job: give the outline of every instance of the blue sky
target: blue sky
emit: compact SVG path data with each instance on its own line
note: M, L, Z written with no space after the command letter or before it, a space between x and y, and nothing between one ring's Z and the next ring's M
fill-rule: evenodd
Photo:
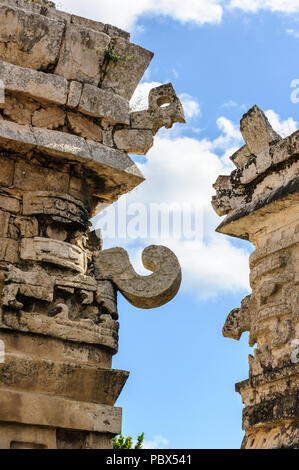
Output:
M155 56L132 101L134 107L146 107L147 94L151 87L171 81L185 106L187 125L175 125L171 131L160 131L155 139L155 144L146 157L134 157L148 180L125 199L127 205L143 202L148 207L153 202L188 204L201 214L201 239L166 239L162 232L158 241L143 235L135 239L104 236L104 248L118 245L127 249L140 273L140 250L153 242L165 244L175 251L183 267L183 284L180 292L172 302L157 310L140 310L131 306L120 296L119 300L120 322L120 350L113 363L114 368L129 370L131 374L117 404L123 408L123 433L135 436L144 430L148 448L239 448L242 438L241 421L242 405L240 397L234 392L234 383L248 378L248 336L244 335L239 343L222 337L222 327L229 312L238 306L248 291L248 255L253 250L249 243L227 238L214 232L221 219L211 210L210 201L214 191L212 185L219 174L229 174L232 168L228 157L243 144L239 129L239 122L244 112L256 103L264 110L276 130L285 136L297 129L299 104L291 101L291 83L299 78L298 59L299 31L299 0L184 0L141 0L137 1L115 0L87 0L83 2L65 0L61 5L63 9L94 19L111 23L130 30L133 41L154 52ZM105 219L99 217L94 223L104 227L109 217L116 217L120 206L112 208Z

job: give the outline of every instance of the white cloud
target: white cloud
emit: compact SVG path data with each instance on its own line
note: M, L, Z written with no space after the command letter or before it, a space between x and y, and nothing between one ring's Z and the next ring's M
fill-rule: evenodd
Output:
M132 97L130 102L130 106L133 111L137 111L146 110L148 107L148 96L151 89L159 86L163 84L162 83L152 81L154 82L145 82L138 84L138 85Z
M237 107L238 105L238 103L233 100L229 100L229 101L223 104L222 107L233 108L233 107Z
M186 93L182 93L184 94L179 95L179 97L182 103L185 112L185 116L187 119L191 119L200 115L200 106L196 99Z
M220 23L223 17L224 7L228 10L235 8L248 12L257 12L262 9L278 12L291 13L299 12L299 4L298 0L183 0L103 0L99 2L98 0L85 0L84 2L77 0L62 0L59 4L60 9L67 11L99 21L112 24L130 31L135 30L140 31L140 25L137 21L143 16L165 16L184 23L191 23L199 25L210 23L215 24Z
M229 4L229 8L238 8L250 12L256 12L262 9L269 10L274 12L278 12L291 13L299 12L299 0L231 0Z
M287 34L292 36L296 38L297 40L299 37L299 31L292 29L287 29L286 32Z
M242 140L242 136L239 129L233 122L228 119L224 117L217 118L217 124L219 128L222 133L219 137L212 142L213 149L219 149L227 151L229 150L237 144L240 148Z
M169 247L176 253L182 266L183 274L183 281L182 290L190 293L199 298L209 298L217 296L225 291L232 292L249 288L248 277L248 253L232 244L231 240L222 235L215 233L215 228L221 221L211 208L211 198L215 191L212 186L220 174L230 174L232 165L228 158L229 149L236 149L242 144L239 132L234 124L223 116L218 121L220 135L216 140L200 139L179 136L174 138L166 137L166 133L155 138L155 145L148 153L146 161L139 165L147 180L134 191L127 195L126 200L127 207L144 208L144 214L140 216L141 223L146 224L149 209L153 203L162 204L176 208L171 212L175 215L180 214L180 208L185 205L193 209L199 220L197 237L190 238L185 236L179 238L169 237L162 231L158 237L152 237L145 229L145 234L137 240L127 237L120 239L109 239L104 235L104 248L117 245L123 246L128 250L133 263L138 271L143 273L140 254L143 248L151 244L161 244ZM123 204L124 197L116 205ZM220 150L220 155L216 154L216 149ZM109 209L112 213L114 208Z
M269 10L275 12L294 13L299 12L299 4L298 0L187 0L183 1L179 0L105 0L100 1L96 0L86 0L82 2L78 0L63 0L58 4L61 9L83 16L88 17L105 23L109 23L131 31L135 28L140 31L140 25L137 24L141 16L166 16L183 23L191 23L199 25L210 23L218 23L222 21L224 8L230 9L237 8L247 12L251 12L255 13L262 9Z
M289 118L285 120L281 120L279 115L273 110L269 110L265 112L265 113L270 123L275 131L283 137L286 137L295 132L298 128L299 123L294 120L293 118L289 117Z
M223 9L220 4L222 0L186 0L183 2L179 0L107 0L99 2L98 0L86 0L83 2L76 0L63 0L60 7L65 10L70 10L74 13L90 17L92 12L93 19L118 26L127 29L132 29L141 15L155 16L159 15L167 16L184 23L190 22L196 24L215 23L219 23L222 18Z

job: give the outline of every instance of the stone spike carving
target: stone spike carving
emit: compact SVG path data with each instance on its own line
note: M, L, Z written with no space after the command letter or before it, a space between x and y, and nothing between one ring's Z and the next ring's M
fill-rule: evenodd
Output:
M114 248L97 253L95 263L95 274L97 279L109 279L116 285L119 290L130 303L137 307L148 309L162 306L174 297L178 291L181 283L181 269L177 258L173 252L166 247L153 245L146 248L142 254L142 260L145 268L153 272L153 274L148 276L142 276L137 274L131 264L127 252L121 248Z
M212 204L218 215L227 215L218 228L218 232L249 240L255 245L256 251L250 255L250 279L252 294L244 299L240 308L234 310L229 314L223 329L224 336L239 340L243 332L249 332L249 344L256 347L254 354L249 356L249 379L236 385L236 389L241 395L245 407L243 411L243 428L246 433L241 447L248 449L255 448L299 448L299 429L298 425L299 411L299 317L298 313L299 297L299 272L298 268L299 250L299 130L284 140L272 129L263 112L256 105L241 120L241 129L246 145L233 155L232 160L238 168L229 176L220 176L215 184L216 194L213 198Z
M143 182L144 178L128 153L145 154L153 144L154 135L161 126L171 127L173 122L184 122L182 106L170 84L151 91L145 125L134 124L129 101L152 57L152 53L130 42L129 33L110 25L83 18L57 10L52 2L45 0L3 0L0 5L0 79L4 85L5 96L0 108L0 340L5 346L5 362L0 364L0 448L112 448L112 437L121 432L121 408L113 407L128 377L128 372L112 370L112 356L118 352L119 326L116 292L121 291L131 303L142 308L158 306L172 299L179 288L181 272L176 256L165 247L148 247L144 253L145 266L155 271L152 275L144 278L133 271L125 251L120 249L102 251L102 241L95 232L89 232L90 218L96 215L103 204L111 203ZM159 108L167 99L171 101L169 108Z

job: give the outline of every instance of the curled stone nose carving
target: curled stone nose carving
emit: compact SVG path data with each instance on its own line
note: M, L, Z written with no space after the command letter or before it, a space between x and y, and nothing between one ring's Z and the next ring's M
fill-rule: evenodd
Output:
M114 248L97 253L95 264L95 275L98 280L105 279L109 279L113 282L128 301L135 306L146 309L160 307L172 299L178 291L181 283L181 270L180 265L176 256L172 251L163 246L149 246L143 251L142 258L144 267L153 272L153 274L146 276L142 276L136 273L130 262L127 252L121 248Z

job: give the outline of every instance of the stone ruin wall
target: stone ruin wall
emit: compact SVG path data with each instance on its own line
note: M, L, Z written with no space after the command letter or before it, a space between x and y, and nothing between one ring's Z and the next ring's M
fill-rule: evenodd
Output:
M130 34L117 28L56 10L51 1L1 0L0 5L0 76L3 92L0 114L0 337L5 347L5 360L0 366L0 448L109 448L113 437L121 432L121 410L114 405L128 377L128 372L112 369L112 356L118 351L118 332L117 291L121 292L133 305L143 308L157 307L171 300L180 287L181 270L176 256L165 247L149 246L143 253L143 264L154 273L146 278L136 274L124 249L102 250L101 241L90 229L89 219L100 211L103 205L112 203L145 180L128 153L145 155L153 143L153 137L162 126L169 128L176 122L184 122L184 112L171 84L164 85L150 91L148 110L130 113L129 101L152 58L152 53L130 42Z
M89 219L100 211L103 204L111 203L140 184L144 178L128 154L145 154L153 144L153 137L162 126L169 128L176 122L184 122L183 109L170 83L150 91L148 110L130 113L129 101L152 58L152 53L130 42L130 34L117 28L56 10L53 4L44 0L1 0L0 5L0 75L4 88L0 112L0 340L5 344L5 362L0 364L0 448L110 448L112 437L121 431L121 410L114 405L128 377L128 372L112 370L112 358L118 349L118 332L117 291L121 292L133 305L143 308L157 307L172 299L180 286L181 270L175 255L165 247L148 247L143 254L143 265L154 272L146 278L136 274L124 249L102 250L101 241L89 228ZM241 120L241 130L246 144L231 158L237 169L229 176L220 176L215 184L216 193L212 205L220 216L227 215L217 231L251 241L257 250L250 257L252 294L244 299L242 306L230 313L223 330L225 336L238 340L246 330L250 333L250 346L258 345L249 359L249 379L236 385L245 406L243 413L244 448L299 448L298 415L298 363L293 351L299 337L298 305L299 291L298 149L299 131L284 140L274 132L261 110L254 106Z
M218 232L250 241L254 244L255 250L250 257L250 280L252 293L243 300L241 307L233 310L229 315L223 329L224 336L239 340L243 332L249 332L249 344L256 347L253 354L249 356L249 379L237 384L236 391L240 393L245 407L243 411L243 428L245 435L242 445L245 449L299 448L299 161L299 130L284 140L273 130L263 112L256 105L241 119L241 131L246 144L231 157L237 169L229 176L220 176L214 186L217 192L212 204L219 216L227 216L218 228Z

